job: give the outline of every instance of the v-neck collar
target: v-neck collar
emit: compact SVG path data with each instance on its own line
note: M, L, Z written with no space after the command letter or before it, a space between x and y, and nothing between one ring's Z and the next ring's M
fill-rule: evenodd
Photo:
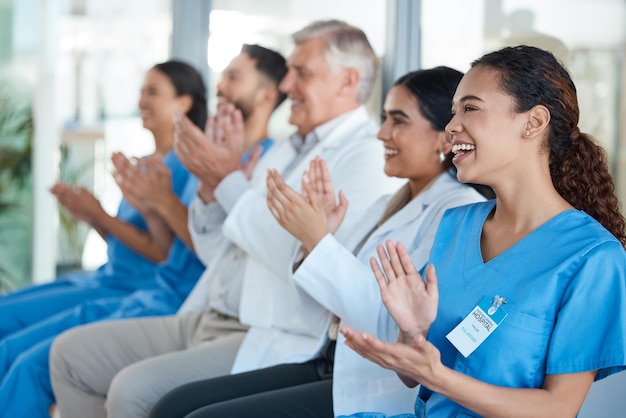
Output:
M509 258L521 252L524 254L533 249L527 246L532 245L533 237L538 234L541 234L544 230L549 228L561 218L571 211L576 211L576 209L571 209L563 211L554 216L536 228L531 231L516 242L489 260L485 262L484 259L481 246L482 234L487 217L492 213L496 206L496 200L492 200L485 203L482 209L483 211L480 216L480 222L476 222L473 230L471 234L477 238L474 240L473 249L468 255L474 260L467 265L476 265L487 266L499 264L501 259L505 261Z

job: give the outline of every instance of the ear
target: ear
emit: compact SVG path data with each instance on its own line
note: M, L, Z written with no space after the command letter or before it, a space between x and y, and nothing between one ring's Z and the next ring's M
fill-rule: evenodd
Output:
M255 100L257 105L262 106L268 106L272 112L275 107L278 99L279 94L278 90L276 86L272 84L266 84L257 88L256 96Z
M452 150L452 146L451 135L444 131L439 131L437 134L437 152L443 151L445 153L444 154L448 155L451 151Z
M190 95L186 94L177 97L178 104L180 107L180 113L185 114L192 108L193 104L193 99Z
M544 105L537 105L526 112L527 118L524 130L522 133L522 138L533 138L544 135L549 127L549 123L551 118L549 110Z
M340 94L345 95L350 95L356 97L356 92L358 88L360 80L360 73L356 68L352 67L348 67L343 69L342 69L340 90Z

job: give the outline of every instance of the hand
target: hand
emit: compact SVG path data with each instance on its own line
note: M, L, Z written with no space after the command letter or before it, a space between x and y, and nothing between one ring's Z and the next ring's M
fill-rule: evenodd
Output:
M185 116L178 117L175 121L175 129L174 150L185 167L201 181L214 189L227 175L242 168L241 158L244 152L244 131L243 118L240 111L231 104L221 104L218 108L218 115L207 120L207 125L204 133Z
M357 333L345 324L340 327L341 334L345 337L345 344L363 357L385 368L395 371L407 385L412 387L419 383L427 384L434 381L437 376L442 374L438 371L443 367L440 351L422 335L417 335L410 344L390 343L382 341L367 333ZM409 377L409 381L402 377Z
M389 239L386 243L386 250L381 244L377 248L377 253L381 263L383 271L382 272L375 258L370 258L370 264L380 289L381 298L388 311L398 325L401 331L401 340L406 343L410 343L419 335L426 337L431 324L436 319L438 304L438 279L433 265L428 265L426 272L426 283L415 268L409 254L402 243L395 245Z
M74 217L90 225L94 226L96 222L102 215L106 214L99 201L91 192L83 187L72 187L65 183L60 182L53 185L50 189L51 193L57 198L58 203Z
M258 163L263 152L263 146L256 146L251 152L247 160L243 166L242 170L247 179L250 180L252 176L254 169Z
M301 242L304 250L309 253L327 233L326 216L317 196L312 190L309 201L286 184L280 175L276 170L268 170L267 179L267 193L266 200L269 209L280 225Z
M115 168L114 177L122 192L127 201L144 214L150 211L159 212L166 209L171 203L172 199L176 199L171 183L171 173L159 157L153 156L141 160L133 159L133 163L121 153L114 153L112 156L112 161Z
M302 183L303 196L310 202L313 194L317 194L317 198L324 209L326 217L327 231L334 234L341 224L345 216L347 210L348 202L341 190L338 195L339 203L336 202L332 181L328 167L324 160L317 156L310 162L309 169L303 174Z

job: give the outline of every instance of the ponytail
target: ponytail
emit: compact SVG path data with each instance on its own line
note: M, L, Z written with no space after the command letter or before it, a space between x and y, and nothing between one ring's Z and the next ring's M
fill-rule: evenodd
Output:
M574 207L587 213L599 222L619 240L626 247L626 222L620 210L613 181L608 169L608 159L605 151L591 136L580 132L576 127L571 135L568 149L563 150L561 159L556 157L555 149L551 150L550 170L552 181L558 193Z

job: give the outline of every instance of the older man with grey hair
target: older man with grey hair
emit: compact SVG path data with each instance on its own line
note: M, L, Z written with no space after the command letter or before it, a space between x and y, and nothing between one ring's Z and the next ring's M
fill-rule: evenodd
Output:
M299 191L303 172L317 155L325 160L336 187L350 197L350 207L336 236L340 241L376 199L398 188L400 183L383 175L383 151L376 138L377 126L363 107L372 92L377 66L377 59L364 33L357 28L335 20L312 23L294 35L295 49L287 63L288 71L279 88L291 99L290 123L298 129L288 140L276 145L264 156L251 174L240 162L238 136L242 131L241 116L227 107L222 107L214 124L204 134L183 119L178 125L179 135L175 148L182 162L200 181L197 199L192 203L189 224L196 250L209 267L177 316L107 323L74 331L59 338L51 353L53 388L64 417L145 417L162 395L185 383L287 363L305 362L318 356L331 321L331 313L295 286L290 276L292 255L301 244L274 220L265 202L265 172L270 168L278 170L290 186Z

